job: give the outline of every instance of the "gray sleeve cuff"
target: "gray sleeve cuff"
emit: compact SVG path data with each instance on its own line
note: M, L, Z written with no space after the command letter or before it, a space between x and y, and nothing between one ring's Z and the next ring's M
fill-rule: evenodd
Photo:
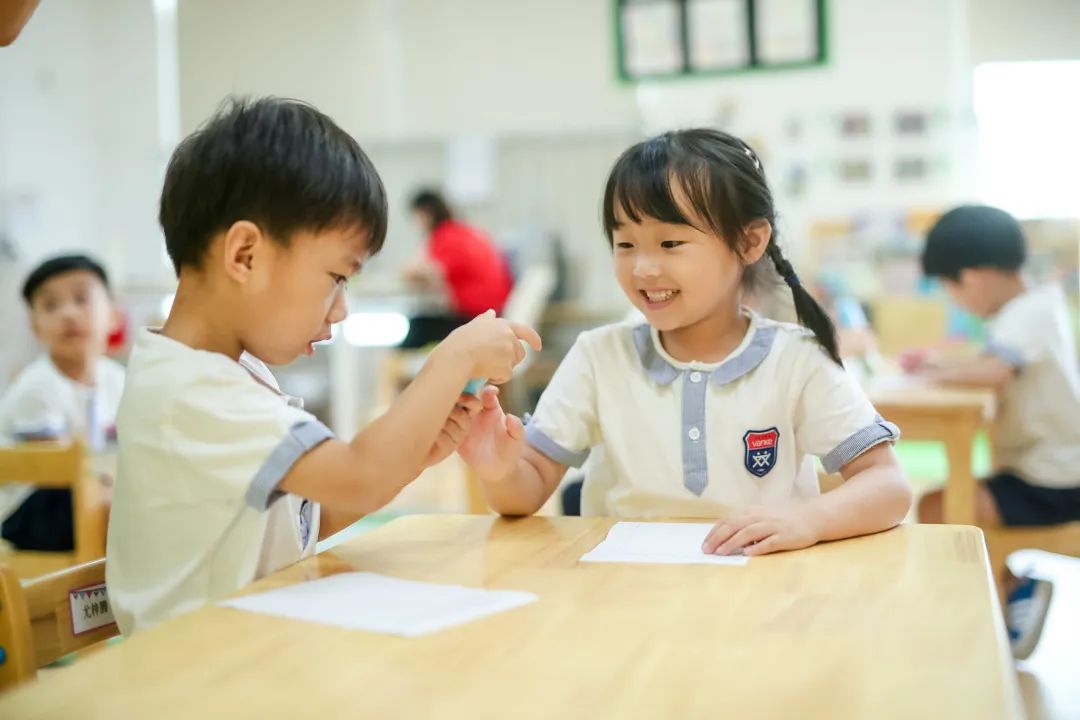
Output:
M900 438L900 432L896 425L888 422L878 415L874 423L859 430L842 442L822 459L822 464L826 472L830 474L837 472L846 464L873 447L886 442L894 442Z
M1019 370L1023 367L1025 363L1022 354L1018 351L1008 346L990 342L984 347L984 353L998 358L1011 365L1014 369Z
M527 442L537 450L549 458L563 465L579 468L583 465L590 453L588 449L578 452L567 449L552 439L533 424L527 414L525 418L526 425L525 429Z
M298 423L292 426L289 432L274 449L256 473L245 495L245 501L251 507L261 512L267 510L277 498L285 494L276 489L281 481L297 461L312 449L328 439L332 438L333 434L323 423L312 420Z

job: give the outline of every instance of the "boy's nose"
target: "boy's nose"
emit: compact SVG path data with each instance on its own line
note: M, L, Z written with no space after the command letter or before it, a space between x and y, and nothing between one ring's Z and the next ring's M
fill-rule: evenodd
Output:
M348 314L346 295L344 286L335 295L327 317L328 324L335 324L344 320Z

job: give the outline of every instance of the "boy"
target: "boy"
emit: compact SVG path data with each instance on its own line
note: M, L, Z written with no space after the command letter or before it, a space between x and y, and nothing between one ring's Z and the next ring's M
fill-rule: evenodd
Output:
M1057 286L1028 287L1020 272L1025 256L1025 240L1018 222L1006 212L987 206L961 206L945 214L929 232L922 258L925 275L939 278L952 299L963 308L987 320L988 344L982 356L967 358L929 358L924 355L907 355L906 369L935 381L995 389L1000 397L992 436L996 472L977 490L977 521L986 525L1046 525L1080 520L1080 380L1074 340L1062 290ZM1051 582L1030 577L1006 576L1009 593L1006 616L1015 657L1029 657L1039 639L1052 592ZM918 505L921 522L942 522L942 492L925 495Z
M123 367L105 357L107 339L115 321L106 272L100 264L85 255L65 255L46 260L28 275L21 291L29 310L32 331L47 352L26 367L0 400L0 441L7 443L22 441L80 438L97 447L112 432L124 382ZM3 522L3 538L16 547L25 550L69 551L73 546L71 494L69 489L37 489L22 485L0 486L0 518Z
M387 219L386 194L377 172L355 141L322 113L296 100L233 101L176 149L166 172L159 217L180 284L169 316L161 331L142 330L135 341L118 421L120 460L109 530L107 574L110 596L121 632L129 634L228 595L251 581L312 553L316 542L385 504L426 467L442 460L460 443L481 400L461 394L470 377L505 381L524 354L519 337L540 346L534 331L485 314L457 331L432 353L421 372L388 412L348 442L335 439L329 430L282 393L264 364L286 364L331 337L330 326L346 318L345 284L384 242Z

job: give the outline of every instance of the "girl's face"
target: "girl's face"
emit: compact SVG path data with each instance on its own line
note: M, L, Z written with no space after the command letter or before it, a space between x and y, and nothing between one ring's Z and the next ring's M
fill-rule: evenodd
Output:
M616 224L612 236L614 262L617 280L631 302L643 313L650 324L661 332L674 330L696 324L718 313L734 312L738 305L741 280L745 262L757 261L764 251L770 232L765 232L763 244L756 231L748 232L748 256L742 259L720 238L697 228L707 226L687 210L685 198L676 186L674 196L683 212L696 226L668 223L643 216L640 223L633 222L616 202ZM768 222L761 221L765 228L769 229Z

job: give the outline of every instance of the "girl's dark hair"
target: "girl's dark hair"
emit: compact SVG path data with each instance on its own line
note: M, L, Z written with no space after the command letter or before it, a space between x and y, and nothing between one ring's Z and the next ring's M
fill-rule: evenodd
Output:
M734 136L715 129L691 129L669 132L634 145L620 156L609 175L603 202L603 225L610 244L619 225L616 216L617 206L635 224L647 217L663 222L689 225L720 238L741 258L745 253L745 229L750 222L762 219L770 223L772 234L765 253L778 274L790 288L799 322L812 331L820 344L833 360L841 364L834 325L826 313L805 288L777 243L776 213L761 161L748 145ZM764 269L759 262L744 268L743 287L753 288L761 282ZM675 183L686 197L691 218L676 202L672 190Z
M453 218L453 214L448 204L442 195L438 191L431 189L422 189L413 196L411 203L412 210L423 212L431 218L433 227Z

